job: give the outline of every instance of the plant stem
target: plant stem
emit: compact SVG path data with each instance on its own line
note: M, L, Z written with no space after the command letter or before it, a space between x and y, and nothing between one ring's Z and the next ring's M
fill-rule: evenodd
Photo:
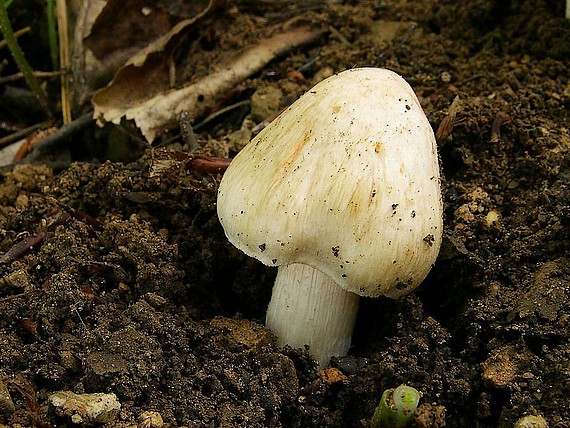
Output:
M25 58L17 41L15 36L3 1L0 1L0 31L3 35L10 51L17 66L23 74L27 84L34 93L42 106L50 116L53 116L47 96L41 87L39 82L33 74L33 70Z
M56 26L55 9L55 5L54 0L47 0L46 4L47 14L48 35L49 43L50 54L52 65L53 70L59 70L59 64L58 43Z

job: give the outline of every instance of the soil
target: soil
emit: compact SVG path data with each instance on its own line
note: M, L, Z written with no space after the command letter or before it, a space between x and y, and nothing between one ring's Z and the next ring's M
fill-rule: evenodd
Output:
M148 174L153 159L149 150L133 163L79 162L57 171L43 164L20 164L2 170L0 193L0 388L0 422L10 426L72 426L72 420L49 402L50 394L65 390L81 393L115 393L122 408L106 425L112 427L367 427L383 391L405 383L421 391L423 404L415 419L416 426L511 427L524 415L535 415L543 426L570 427L570 82L570 21L564 19L564 1L402 1L325 3L264 2L234 4L231 17L250 31L296 16L328 31L316 44L289 52L236 89L251 102L246 112L256 123L284 107L326 75L352 67L370 65L390 68L404 76L414 88L439 139L445 209L445 237L440 256L428 277L418 289L400 300L363 298L349 356L333 359L330 369L320 372L305 350L279 349L262 322L276 272L239 252L228 242L215 214L216 191L221 175L181 169L160 175ZM235 111L199 129L200 139L212 155L233 156L252 132ZM224 34L210 34L213 50ZM238 36L231 43L239 50ZM18 250L31 244L31 252Z

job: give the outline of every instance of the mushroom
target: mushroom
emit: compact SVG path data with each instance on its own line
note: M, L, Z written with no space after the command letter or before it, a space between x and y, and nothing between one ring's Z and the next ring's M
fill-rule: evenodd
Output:
M303 95L262 131L232 160L220 183L217 204L219 219L230 242L243 252L267 265L279 267L266 317L266 325L277 336L279 344L298 348L306 345L321 367L328 365L331 356L345 356L350 346L360 296L397 298L411 291L423 281L437 257L442 237L442 205L437 151L433 131L413 90L403 78L390 70L374 68L355 68L327 78Z

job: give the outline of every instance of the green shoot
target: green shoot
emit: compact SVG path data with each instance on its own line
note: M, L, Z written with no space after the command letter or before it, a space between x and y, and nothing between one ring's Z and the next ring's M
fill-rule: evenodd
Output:
M371 428L403 428L407 426L417 407L421 395L415 388L404 385L401 385L394 389L389 389L384 392L377 408L371 420Z

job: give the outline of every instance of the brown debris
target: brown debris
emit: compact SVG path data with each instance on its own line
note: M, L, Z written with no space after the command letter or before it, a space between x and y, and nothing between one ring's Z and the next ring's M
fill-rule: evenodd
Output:
M461 111L461 102L459 96L456 96L453 101L446 116L442 120L436 132L436 138L440 145L443 146L451 136L454 126L455 126L457 113Z
M182 169L191 170L207 174L214 174L223 173L229 165L231 159L196 155L180 151L174 151L161 148L152 151L152 164L150 170L150 177L154 177L166 174L172 174Z
M512 117L508 114L504 112L498 112L496 115L492 125L490 141L492 143L498 143L500 140L500 129L502 125L511 121Z
M26 237L19 241L15 244L6 252L0 257L0 264L7 264L13 262L21 257L31 249L42 241L45 236L44 232L37 233L39 234Z

